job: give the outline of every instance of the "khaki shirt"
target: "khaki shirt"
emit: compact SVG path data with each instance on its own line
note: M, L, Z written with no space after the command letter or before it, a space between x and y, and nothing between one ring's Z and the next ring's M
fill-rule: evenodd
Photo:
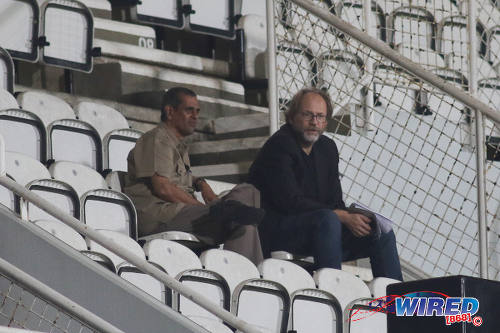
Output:
M128 155L128 178L123 190L132 199L137 211L139 236L148 235L161 223L167 223L186 205L182 203L176 203L166 202L153 194L152 189L151 178L155 173L164 177L191 195L194 193L187 146L162 122L155 128L147 132L137 141L135 146Z

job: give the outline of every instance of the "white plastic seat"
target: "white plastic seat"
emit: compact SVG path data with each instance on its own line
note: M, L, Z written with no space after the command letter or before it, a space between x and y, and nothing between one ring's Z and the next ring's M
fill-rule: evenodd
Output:
M48 43L42 47L41 61L47 64L85 72L91 72L93 64L92 58L93 42L93 17L89 9L84 5L79 2L63 2L56 0L46 0L41 7L40 16L42 29L41 33L46 39Z
M180 29L184 27L184 15L181 14L181 10L178 6L179 2L175 0L153 1L155 0L145 0L134 6L133 6L128 9L131 17L134 22L138 22L144 24L151 24L171 27Z
M100 230L96 230L103 235L102 236L106 237L116 244L118 244L125 247L136 255L144 259L146 259L144 252L142 248L136 241L122 233L108 230ZM113 263L116 269L122 264L127 261L94 241L87 239L87 244L89 249L94 252L103 254L109 258Z
M218 10L214 11L213 8L214 3L208 2L204 0L190 0L190 3L194 12L189 15L189 26L192 31L200 33L212 35L218 37L234 39L234 6L230 0L217 0Z
M18 152L31 157L42 162L46 162L47 156L46 152L47 148L46 131L41 119L31 112L17 109L1 110L0 113L0 132L5 140L5 147L6 151Z
M67 119L63 119L52 122L47 129L49 145L49 158L58 161L69 161L79 163L100 171L102 170L102 142L96 130L89 124L81 120Z
M417 7L406 6L396 9L390 13L387 24L392 33L389 34L388 42L392 45L397 45L401 43L423 49L432 49L432 41L436 34L434 27L435 23L433 15L423 8Z
M350 273L335 269L329 268L323 268L316 271L313 276L314 280L320 289L327 291L336 297L344 311L346 310L346 306L352 301L359 298L370 298L371 294L369 288L361 279Z
M363 62L360 58L351 52L339 50L336 50L331 53L323 54L318 60L318 66L319 86L327 90L334 104L334 111L348 104L358 104L362 103L360 91L362 87L360 83L362 75Z
M64 182L52 179L37 179L26 185L29 190L41 196L53 204L66 213L78 219L80 218L80 204L78 195L71 186ZM29 221L44 220L58 221L56 218L42 210L32 203L25 200L21 200L21 217L24 219Z
M266 62L265 54L267 46L266 33L266 17L257 15L250 14L242 17L238 20L238 28L244 30L244 68L245 80L258 79L264 79L268 76L265 71L265 60Z
M125 177L127 177L127 173L123 171L110 171L112 172L107 173L105 179L106 182L109 188L116 191L121 192L123 187L125 183Z
M330 293L317 289L313 279L309 273L299 266L288 261L273 259L266 259L259 265L259 269L264 279L275 281L283 285L289 293L291 298L291 309L290 320L288 328L299 332L341 332L342 323L342 310L338 301Z
M445 60L448 69L462 73L466 77L468 77L469 70L468 65L468 55L457 55L453 53L445 55ZM484 79L493 78L497 76L495 69L491 66L489 62L484 59L478 54L476 60L477 68L476 72L476 76L478 80Z
M64 161L58 161L50 165L49 170L52 176L56 179L67 183L73 187L77 193L79 198L80 198L88 191L96 189L108 189L107 184L101 175L93 169L77 163Z
M46 167L41 163L39 161L21 153L6 151L5 154L6 170L7 174L11 176L14 180L23 186L25 186L29 183L37 179L46 178L50 178L50 174Z
M159 301L170 306L171 306L171 291L160 281L153 277L148 274L144 273L136 267L126 263L122 263L117 269L117 274L124 279L145 292ZM163 270L159 265L154 264L158 269Z
M19 106L14 96L7 90L4 87L0 89L0 110L14 109L18 109L20 107Z
M372 297L377 298L387 296L387 294L386 287L391 284L396 283L400 283L401 281L394 279L382 277L378 277L369 282L368 286L371 293Z
M344 43L338 35L338 32L328 24L314 15L301 8L301 7L288 1L284 6L281 19L289 29L291 34L295 35L297 42L308 47L312 55L316 56L335 49L343 48ZM330 8L327 2L316 0L311 1L317 6L327 11L334 12L334 7Z
M241 3L241 7L240 14L244 16L250 14L255 14L264 17L266 16L266 1L264 0L242 0Z
M230 302L230 292L227 283L222 276L209 270L204 270L198 257L191 250L184 246L175 242L162 239L155 239L148 242L144 245L144 249L149 261L159 265L171 276L197 291L204 294L216 304L228 310ZM220 321L217 317L202 308L178 293L174 293L173 300L173 308L195 321L199 319L207 319Z
M425 68L433 69L437 68L441 68L445 67L445 63L443 59L440 54L431 50L425 50L412 47L411 45L400 44L395 47L402 55L412 60L412 61L421 65Z
M0 26L0 45L11 53L15 58L22 59L32 62L37 61L38 57L38 46L36 42L38 39L38 33L39 18L37 14L39 10L37 1L9 0L4 0L0 2L0 11L3 15L2 23Z
M14 93L14 83L15 73L14 64L12 59L8 51L1 47L0 48L0 110L3 109L2 104L3 104L2 97L3 97L1 91L6 91L10 93ZM18 108L18 106L8 107L11 108Z
M422 7L429 11L433 15L436 22L439 22L445 17L453 15L459 15L460 13L459 9L452 1L448 0L404 0L403 2L407 4L412 4L410 5Z
M79 251L87 251L87 245L84 239L80 234L70 227L62 223L53 221L43 220L40 220L33 222L37 225L68 245Z
M500 61L500 25L498 26L493 27L487 31L487 53L490 61L494 64L498 64Z
M283 74L278 76L278 87L285 87L288 89L278 89L278 97L283 102L291 100L293 94L292 92L300 90L307 83L314 86L313 81L316 74L316 70L312 55L306 47L297 44L287 43L282 43L277 46L276 62L277 70ZM288 60L292 57L293 61Z
M74 108L76 116L80 119L92 125L97 130L102 140L109 133L114 130L129 128L128 122L122 114L113 108L101 104L90 102L80 102Z
M291 261L298 265L302 267L306 266L310 266L314 264L314 257L312 256L303 256L295 254L285 251L272 251L271 254L271 258L282 260Z
M462 15L456 15L443 18L438 25L436 43L437 43L436 48L440 53L446 55L451 53L467 57L469 52L468 47L467 17ZM479 28L479 22L476 30L477 42L477 50L479 53L484 46L482 40L482 34Z
M17 100L21 108L24 110L30 111L38 116L42 121L45 127L47 127L54 121L62 119L75 119L75 114L72 108L68 103L56 96L46 93L34 91L26 91L17 95Z
M123 193L108 189L95 189L87 192L80 197L81 217L82 221L93 228L98 229L110 230L122 233L137 241L137 215L132 201Z
M136 141L144 134L140 131L126 128L127 129L118 129L110 132L103 138L103 156L104 160L103 163L104 169L107 169L119 171L128 171L127 158L130 151L135 145Z

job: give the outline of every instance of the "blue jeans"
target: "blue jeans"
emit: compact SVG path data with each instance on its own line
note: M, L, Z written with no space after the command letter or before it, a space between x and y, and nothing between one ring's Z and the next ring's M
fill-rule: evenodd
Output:
M296 254L314 256L316 268L332 268L341 269L341 261L346 261L369 257L374 277L387 277L402 280L402 276L394 232L383 234L377 239L371 235L364 237L356 237L341 223L338 217L332 210L322 209L297 215L286 216L268 212L265 220L272 237L266 237L270 243L269 247L271 251L284 250Z

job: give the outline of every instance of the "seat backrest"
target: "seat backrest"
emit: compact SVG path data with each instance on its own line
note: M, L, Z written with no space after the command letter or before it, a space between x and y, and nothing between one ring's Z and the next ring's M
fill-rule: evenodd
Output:
M17 102L15 98L9 91L2 89L0 89L0 110L13 109L18 109L19 107Z
M24 186L36 179L46 178L50 178L50 174L46 167L40 162L26 155L20 153L7 151L5 155L6 169L7 174L11 176L15 181Z
M136 255L144 259L145 259L145 255L142 248L136 241L122 233L108 230L96 230L111 241L124 247L131 251ZM119 265L126 262L126 260L120 257L109 250L105 248L99 244L87 238L87 243L90 250L96 252L101 253L110 258L115 267L119 267Z
M433 40L436 36L435 27L435 23L433 15L423 8L419 7L405 6L397 9L390 13L388 23L388 27L391 31L389 41L393 45L397 45L401 43L424 49L431 49L433 46Z
M386 289L388 285L395 283L400 283L401 281L394 279L383 277L378 277L369 282L368 286L372 296L375 298L384 297L382 296L387 296L387 292Z
M87 250L87 245L84 239L80 234L70 227L60 222L57 221L41 220L33 222L38 226L50 233L68 245L79 251L83 251Z
M131 149L134 148L136 141L142 136L142 132L132 129L118 129L110 132L104 137L103 146L104 156L104 169L109 169L119 171L127 171L128 167L127 160L128 155Z
M121 192L126 180L127 174L127 172L121 171L111 171L106 175L105 180L109 188L116 191Z
M88 166L99 171L102 171L102 142L96 130L89 124L81 120L63 119L52 122L49 126L47 130L49 140L49 158L59 161L70 161L80 163Z
M42 121L46 127L55 120L64 119L75 119L75 113L69 104L63 100L53 95L41 92L27 91L28 92L23 92L17 95L17 100L21 108L24 110L30 111L37 115Z
M74 189L71 186L64 182L52 179L36 179L25 186L31 191L41 196L56 206L61 210L77 219L80 219L80 203L78 195ZM56 218L36 206L32 203L22 199L21 204L21 217L26 220L32 221L41 220L57 220Z
M73 162L63 161L57 161L50 165L49 170L52 176L56 179L67 183L74 188L80 198L89 190L98 189L107 189L107 185L103 177L95 170L87 166Z
M309 288L314 288L316 287L313 279L309 273L301 267L288 261L276 259L264 259L259 266L259 271L264 279L275 281L283 285L287 290L291 294L300 289Z
M113 230L124 234L137 241L137 220L135 208L131 200L123 193L107 189L96 189L86 192L81 198L81 215L84 223L96 229Z
M189 15L189 23L191 31L213 35L217 37L234 38L234 7L232 3L234 1L224 0L217 0L218 10L214 12L213 7L214 3L211 3L204 0L189 0L194 12Z
M45 162L47 157L47 149L46 130L41 120L34 114L30 112L18 109L12 109L0 111L0 134L5 138L5 150L21 153L40 161Z
M367 285L363 281L352 274L344 271L330 268L323 268L318 270L314 274L314 279L319 288L328 292L335 296L339 302L343 310L345 310L346 305L350 302L358 298L367 298L372 297Z
M118 275L132 284L158 300L159 301L170 306L171 304L171 297L170 290L168 290L163 283L150 275L142 272L136 267L126 263L122 263L118 268L117 273ZM162 270L164 270L160 267L156 267Z
M202 267L200 260L192 250L178 243L172 241L161 239L155 239L148 242L144 245L144 251L149 261L160 265L171 277L176 277L185 270L192 269L201 269Z
M244 30L244 52L245 66L244 70L246 79L262 79L266 78L265 67L265 51L267 47L266 32L266 18L263 16L253 14L249 14L242 17L238 20L238 28Z
M249 279L256 279L260 277L259 271L249 259L235 252L226 250L215 249L211 249L203 252L200 256L200 260L205 268L216 272L223 276L227 282L232 293L237 285L242 282Z
M117 129L122 129L129 128L128 122L122 114L116 110L108 106L101 104L90 102L80 102L75 107L75 112L78 118L92 125L97 130L102 140L110 132Z

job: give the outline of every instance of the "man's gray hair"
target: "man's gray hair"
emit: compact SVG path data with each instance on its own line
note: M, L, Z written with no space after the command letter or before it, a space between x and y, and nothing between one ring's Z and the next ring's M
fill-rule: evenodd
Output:
M327 108L327 121L331 118L333 111L332 103L330 97L326 91L317 88L309 87L308 88L304 88L297 92L293 97L289 104L288 109L285 115L287 123L291 123L290 122L300 110L300 105L304 96L309 93L317 94L322 97L326 104Z

